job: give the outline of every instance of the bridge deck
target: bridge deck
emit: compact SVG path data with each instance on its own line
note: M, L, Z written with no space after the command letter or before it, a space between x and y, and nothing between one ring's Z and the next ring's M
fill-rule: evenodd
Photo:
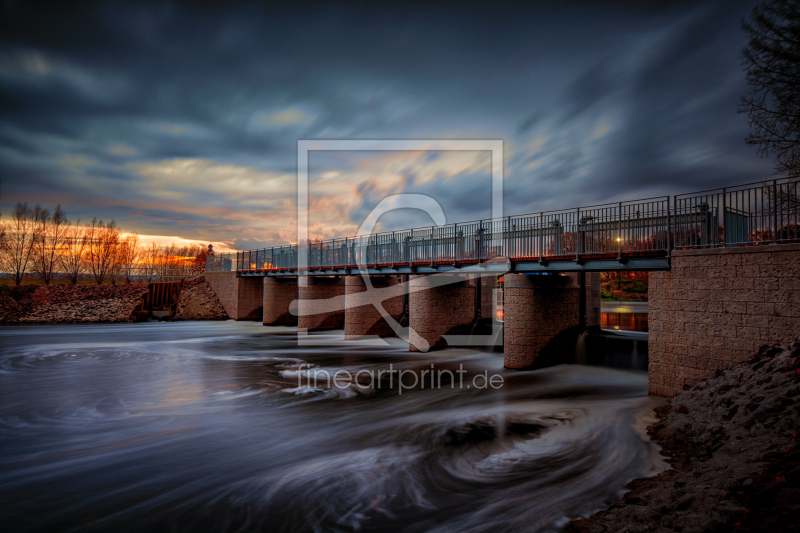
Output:
M210 258L206 270L233 270L244 276L276 276L356 274L361 266L372 274L430 273L474 269L474 265L501 258L506 259L511 272L560 272L624 270L669 270L672 249L746 246L800 241L800 182L783 179L668 197L661 197L469 222L288 245L220 255Z

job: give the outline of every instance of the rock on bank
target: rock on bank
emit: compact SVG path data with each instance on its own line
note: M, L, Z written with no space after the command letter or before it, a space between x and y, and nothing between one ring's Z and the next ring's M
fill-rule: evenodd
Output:
M800 409L800 340L790 345L763 346L749 361L718 371L716 375L677 395L657 411L662 421L649 429L670 457L674 469L654 477L634 480L627 486L632 490L608 509L590 518L571 521L564 529L569 532L725 532L729 531L800 532Z
M229 318L219 299L209 284L205 280L203 275L187 280L180 295L174 320L227 320Z
M0 287L0 323L10 324L39 323L111 323L135 321L137 316L134 312L148 291L148 284L110 285L67 285ZM187 280L180 294L172 320L225 320L229 318L213 290L202 275Z
M115 285L114 286L78 285L29 286L6 288L0 288L0 323L27 323L128 322L133 320L132 313L148 290L146 284Z

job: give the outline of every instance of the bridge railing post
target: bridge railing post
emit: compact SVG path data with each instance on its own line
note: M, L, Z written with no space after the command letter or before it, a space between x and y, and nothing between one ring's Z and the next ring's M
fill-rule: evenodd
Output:
M576 257L576 262L580 265L581 245L581 241L580 218L580 208L576 208L576 218L574 228L574 242Z
M668 195L666 200L667 204L667 254L668 258L671 254L672 244L672 221L670 203L670 198Z
M623 205L622 207L622 202L619 202L618 207L618 232L617 241L618 261L621 262L622 260L622 226L623 216L622 211Z
M779 205L777 190L777 180L773 180L772 192L773 202L772 200L773 222L773 244L777 244L778 226L778 203Z
M538 227L539 235L538 242L539 244L538 249L539 263L543 265L545 261L544 258L544 214L540 212L539 218L539 222Z
M505 220L506 226L504 234L505 237L501 243L501 255L507 257L511 257L511 217L512 216L508 215Z
M479 262L482 262L484 257L483 242L483 223L482 219L479 223L479 226L477 238L477 243L478 249L476 254Z
M722 225L723 230L722 233L722 246L724 247L728 246L729 242L728 235L728 224L727 207L726 188L722 188L722 209L721 220L718 221L718 224Z

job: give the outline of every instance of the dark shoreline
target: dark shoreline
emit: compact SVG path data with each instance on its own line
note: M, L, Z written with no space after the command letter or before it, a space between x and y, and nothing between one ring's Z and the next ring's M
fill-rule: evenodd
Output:
M788 345L764 346L748 361L717 371L716 375L677 395L655 411L661 421L648 428L649 435L660 444L673 469L652 477L635 479L626 486L631 490L608 508L588 518L578 518L568 523L563 530L570 533L631 532L716 532L741 531L796 532L800 531L800 432L800 412L797 401L800 393L800 340Z
M137 309L148 291L148 284L143 283L112 285L49 285L43 286L27 285L19 287L0 287L0 324L65 324L88 323L118 323L133 322L142 319ZM201 275L187 280L175 306L175 313L169 313L170 320L227 320L228 316L213 290L205 281L205 277Z

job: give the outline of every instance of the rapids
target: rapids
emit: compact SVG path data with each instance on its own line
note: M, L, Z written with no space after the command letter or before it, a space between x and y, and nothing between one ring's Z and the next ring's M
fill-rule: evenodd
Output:
M453 348L431 353L410 353L402 342L343 341L342 331L314 334L299 346L293 328L265 327L258 323L229 321L106 325L62 325L0 328L0 491L2 531L207 531L212 532L399 531L556 531L571 517L592 514L620 496L627 481L664 470L658 449L644 434L658 400L648 397L647 372L573 365L523 372L502 369L502 355ZM400 388L367 376L390 367L401 370L446 370L441 387ZM334 383L310 379L314 370L332 373L347 370L353 378ZM476 374L503 376L502 387L480 387Z

